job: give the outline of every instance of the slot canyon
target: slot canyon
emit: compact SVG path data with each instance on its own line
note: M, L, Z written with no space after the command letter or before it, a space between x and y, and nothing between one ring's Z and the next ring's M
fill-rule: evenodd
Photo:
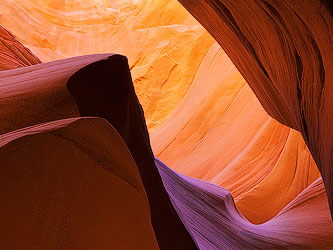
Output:
M185 250L308 249L333 249L333 28L332 5L329 0L30 0L2 0L0 6L0 249L20 250L25 249Z

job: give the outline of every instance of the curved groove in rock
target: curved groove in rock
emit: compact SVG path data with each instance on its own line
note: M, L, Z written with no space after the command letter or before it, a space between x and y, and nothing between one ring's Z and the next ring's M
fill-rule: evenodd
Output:
M230 249L332 249L333 243L333 224L329 221L331 220L325 194L324 186L321 178L319 178L299 195L284 209L276 216L264 224L258 225L254 225L250 223L240 214L235 206L232 196L228 190L219 186L201 180L188 177L177 173L169 168L158 159L156 157L155 161L162 177L163 181L175 208L186 227L198 245L199 249L211 250ZM309 211L317 211L309 216Z

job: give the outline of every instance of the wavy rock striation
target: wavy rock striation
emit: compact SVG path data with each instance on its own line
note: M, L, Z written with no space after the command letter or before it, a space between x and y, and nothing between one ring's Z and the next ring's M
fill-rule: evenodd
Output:
M253 223L262 223L270 219L316 179L320 176L315 164L299 132L282 125L270 117L264 110L250 88L227 56L216 42L208 52L202 63L188 92L180 104L164 124L151 134L153 150L156 156L177 171L188 176L205 180L228 189L232 194L238 207L243 215Z
M146 114L147 125L150 130L158 127L176 107L184 96L205 53L214 42L213 38L204 29L181 5L177 0L139 1L117 0L92 0L88 1L58 0L25 0L3 0L0 6L0 23L16 36L26 46L44 62L71 57L89 54L108 53L116 53L126 55L129 61L135 87L138 96Z
M238 211L234 204L233 199L229 191L219 186L200 180L191 178L177 173L166 166L160 160L156 159L156 164L158 167L167 190L179 215L200 249L218 250L223 249L333 249L333 225L331 221L323 183L320 177L310 185L276 216L266 223L259 225L254 225L248 222ZM309 217L309 211L317 211L313 213Z
M217 40L246 80L267 112L274 118L286 125L300 131L323 177L331 212L333 215L333 142L333 134L330 128L333 120L332 109L333 105L332 64L333 53L332 44L332 26L333 20L326 5L319 0L311 1L262 1L248 2L239 0L235 1L216 0L199 0L193 1L179 0L189 11L210 33Z
M323 184L315 165L299 133L278 123L266 114L241 76L216 43L206 52L213 40L200 37L204 47L200 53L195 49L182 57L183 69L190 58L197 58L191 71L201 63L193 83L189 86L194 75L183 78L179 72L173 77L157 77L156 86L163 87L166 78L172 86L179 76L181 93L171 105L157 110L158 103L153 101L149 116L160 112L155 121L161 122L178 104L181 98L186 95L167 122L152 134L154 150L160 157L179 171L227 187L231 192L219 186L176 173L154 157L151 149L143 111L135 93L126 57L113 54L89 55L0 72L0 150L2 185L0 194L1 204L1 248L8 249L32 248L37 249L69 248L74 249L131 249L332 249L333 230ZM228 52L246 78L269 114L301 132L323 175L326 188L330 185L329 151L320 147L331 141L330 133L323 139L323 132L327 131L331 116L329 112L331 92L329 62L331 50L325 46L329 37L326 32L331 29L327 8L313 1L313 19L323 33L320 38L305 14L309 9L300 10L298 3L257 3L252 5L238 1L224 5L220 2L194 1L194 8L204 8L203 16L207 26L212 26L219 42L227 41ZM40 19L44 19L70 34L83 32L78 27L91 28L90 33L96 35L92 24L99 24L101 37L107 38L104 23L127 29L129 35L136 13L147 13L141 16L145 34L168 39L170 34L202 34L200 30L186 15L178 17L181 12L173 2L155 1L151 3L116 1L112 8L102 9L108 4L101 1L82 2L86 8L84 12L74 11L83 5L78 1L37 1L29 0L21 5L11 0L8 14L14 9L29 16L32 12L37 17L31 21L38 25ZM13 46L2 47L1 63L10 69L40 62L7 32L3 32ZM143 76L151 81L158 75L146 73L160 65L169 65L161 76L176 72L174 66L168 64L171 55L164 55L154 63L148 62L149 69ZM177 10L177 19L163 16L161 2L168 8ZM37 38L40 55L46 56L47 41ZM72 40L68 37L61 43L70 53L86 51L79 45L73 50L63 42ZM278 46L273 48L265 42L270 35ZM231 193L240 211L252 222L264 224L253 225L237 211ZM254 13L258 14L250 24L243 18ZM84 19L82 13L96 14L92 20ZM228 32L229 38L222 38L220 25ZM1 21L9 24L17 22L2 16ZM320 93L316 90L318 81L323 85ZM98 116L104 118L82 118L78 116ZM50 37L59 31L49 29ZM69 17L62 13L71 13L78 18ZM160 26L159 18L168 24ZM71 39L80 41L77 33ZM91 12L91 5L97 4L96 9ZM182 28L176 22L188 24ZM320 55L325 74L320 66ZM166 48L162 42L157 48ZM157 11L149 12L148 6ZM313 89L308 83L315 82Z
M298 133L280 124L268 116L241 76L220 47L216 43L206 52L214 41L203 28L175 1L112 1L112 5L109 1L14 1L6 2L6 7L0 5L1 23L8 27L30 48L44 60L49 60L83 54L110 51L124 53L129 59L137 95L144 109L148 127L152 136L152 144L155 154L170 166L185 174L224 186L231 191L240 210L251 222L261 223L273 217L319 175L314 169L314 163ZM27 33L22 31L28 28L39 32Z
M36 56L32 54L30 50L25 47L9 32L0 25L0 71L5 70L21 67L28 66L40 63L40 60Z

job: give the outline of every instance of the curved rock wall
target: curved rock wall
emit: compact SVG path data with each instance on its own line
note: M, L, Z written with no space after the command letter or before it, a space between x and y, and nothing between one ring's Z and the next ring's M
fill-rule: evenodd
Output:
M106 249L117 249L121 250L136 249L144 249L155 250L159 249L151 223L149 203L140 176L138 169L126 145L117 131L104 120L100 118L72 118L40 124L11 132L0 136L1 182L0 198L1 202L0 214L1 222L0 231L1 235L0 248L5 249Z
M148 117L154 153L167 164L182 173L211 183L178 174L153 157L143 113L132 86L127 62L122 55L106 54L84 56L30 66L41 62L3 28L0 63L6 71L0 72L0 126L0 153L4 180L0 195L4 202L1 209L3 248L20 248L27 246L43 249L62 247L100 249L114 247L118 249L138 248L147 249L165 249L268 249L332 249L333 230L323 184L330 198L331 151L330 114L332 92L330 62L332 48L328 46L332 21L326 6L316 1L271 2L213 1L182 1L214 36L234 62L235 67L221 48L175 1L111 1L30 1L9 1L7 6L0 4L0 23L5 23L45 60L107 50L120 51L135 59L130 67L135 78L136 90ZM101 185L91 189L94 198L79 194L82 187L93 187L97 181ZM95 179L82 174L70 179L73 173L91 172L97 165ZM98 118L82 119L77 116L98 116L107 119L113 126ZM282 125L267 114L260 104L275 118L300 132ZM259 102L236 68L238 68L258 97ZM99 188L110 190L111 197L100 194ZM320 168L324 181L319 176L314 159ZM26 32L28 26L41 32ZM119 177L118 185L108 185ZM131 199L127 200L116 189ZM64 186L69 192L63 195ZM105 221L101 215L110 216ZM53 210L46 208L51 203ZM314 156L313 160L306 145Z
M333 169L333 134L330 129L333 119L333 87L332 83L333 75L332 65L333 51L332 47L333 19L327 7L320 0L294 1L255 1L199 0L191 1L185 0L179 0L189 11L210 33L219 43L247 81L265 109L271 116L286 125L300 131L323 177L331 210L333 214Z
M6 8L0 8L3 14L1 22L9 26L16 35L44 60L48 60L93 52L118 51L127 55L139 99L144 109L148 127L151 131L154 153L174 169L190 176L207 180L228 188L234 196L240 209L249 220L256 223L264 222L276 214L318 176L318 172L313 169L314 163L298 133L293 131L270 118L262 108L243 78L233 65L224 52L217 44L212 45L212 39L176 1L131 2L75 1L66 1L61 3L54 1L30 1L24 2L11 1ZM35 39L29 34L22 32L19 22L34 30L46 30L34 33ZM249 209L248 203L266 204ZM46 26L52 27L48 34ZM281 194L275 190L285 189ZM286 172L290 178L283 178ZM16 18L7 18L13 14Z
M219 185L229 190L235 199L237 206L245 217L252 222L258 224L269 220L318 177L319 173L313 160L299 132L282 125L267 115L247 84L225 53L218 44L214 44L205 57L188 92L180 104L164 124L151 133L152 143L155 155L175 170L183 174L208 181Z
M321 177L316 180L300 194L276 216L264 224L258 225L254 225L248 222L239 212L235 206L231 195L229 191L219 186L200 180L187 177L177 173L166 166L160 160L156 159L156 164L160 172L166 188L172 198L173 203L182 220L200 249L216 250L225 249L316 249L333 249L333 225L331 220L323 183Z

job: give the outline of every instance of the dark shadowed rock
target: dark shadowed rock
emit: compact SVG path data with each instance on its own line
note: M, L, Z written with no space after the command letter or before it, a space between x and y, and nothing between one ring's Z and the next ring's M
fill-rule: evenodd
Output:
M166 192L159 174L154 162L154 157L150 145L149 135L147 130L143 111L135 93L127 60L127 58L121 55L114 55L106 59L91 64L79 70L68 79L67 88L74 98L80 111L80 116L92 116L103 117L115 127L126 143L138 167L148 198L151 210L152 222L153 226L160 248L168 250L173 249L196 249L196 246L174 209Z

